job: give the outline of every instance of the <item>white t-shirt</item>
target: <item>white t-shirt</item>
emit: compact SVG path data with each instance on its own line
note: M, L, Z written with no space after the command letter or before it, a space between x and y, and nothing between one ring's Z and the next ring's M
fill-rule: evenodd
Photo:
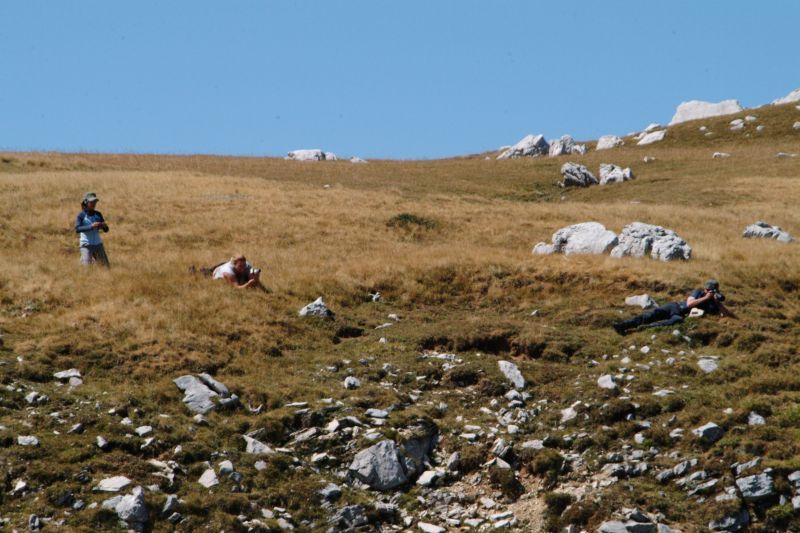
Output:
M215 280L220 279L225 279L225 274L228 274L236 279L238 277L236 272L234 268L234 264L230 261L217 267L214 271L211 278ZM248 262L246 262L245 272L240 275L246 279L249 278L250 273L252 269L252 265Z

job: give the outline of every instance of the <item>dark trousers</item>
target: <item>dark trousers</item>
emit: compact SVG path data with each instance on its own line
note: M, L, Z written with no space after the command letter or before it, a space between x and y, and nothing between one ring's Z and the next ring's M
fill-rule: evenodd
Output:
M679 303L675 302L654 308L628 320L622 322L621 325L624 329L633 329L641 326L654 327L674 325L683 321L683 312L682 307Z

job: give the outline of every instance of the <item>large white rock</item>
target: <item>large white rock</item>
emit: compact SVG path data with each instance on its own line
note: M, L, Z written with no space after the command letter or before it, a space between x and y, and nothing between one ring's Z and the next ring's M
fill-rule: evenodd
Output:
M380 442L356 454L349 468L352 475L375 490L389 490L404 484L408 481L408 476L401 460L400 450L395 442L387 439Z
M777 99L772 102L772 105L778 105L796 102L800 102L800 88L799 88L792 91L784 97Z
M794 238L787 232L776 226L774 226L762 221L757 221L757 222L746 227L742 236L744 238L762 238L773 239L787 243L794 241Z
M521 389L525 387L526 383L524 378L518 368L514 363L503 360L498 361L498 366L500 370L509 382L517 389Z
M640 307L644 309L657 306L657 302L647 294L640 294L642 295L637 295L626 297L625 304L631 306L636 306Z
M324 159L327 161L337 161L338 159L337 155L335 153L331 152L324 152Z
M597 143L596 150L603 150L615 148L624 144L623 138L615 135L604 135L599 138Z
M501 153L496 159L504 159L524 157L533 157L549 154L549 145L542 135L535 135L529 134L518 142Z
M249 454L260 455L271 455L275 453L275 451L265 444L261 442L254 438L247 435L243 435L243 438L246 442L246 448L245 452Z
M673 231L656 225L635 222L625 226L619 236L618 244L611 251L611 256L618 258L626 256L642 257L648 255L655 259L663 261L669 261L678 259L687 260L691 258L692 248Z
M196 413L205 414L217 407L212 399L219 395L197 378L191 375L185 375L173 380L177 387L184 392L184 396L183 401L187 408Z
M563 179L561 186L566 187L572 186L585 187L598 184L598 180L584 165L580 165L572 162L568 162L561 166L561 172Z
M218 478L213 468L208 468L204 472L198 480L199 484L206 488L210 488L219 484Z
M288 152L286 160L287 159L298 161L318 161L325 160L325 152L319 149L300 149Z
M659 130L650 132L643 136L637 143L637 145L646 145L654 143L663 140L666 134L666 130Z
M738 101L731 99L722 101L715 103L696 100L681 103L678 107L672 119L669 124L672 125L692 120L738 113L744 109Z
M599 168L599 174L600 178L599 185L605 185L611 183L618 183L630 180L634 178L633 172L629 167L623 168L614 164L602 163Z
M552 141L550 144L549 152L549 156L553 157L563 155L571 154L582 155L586 153L586 146L582 144L576 144L573 138L569 135L563 135L560 139Z
M618 241L615 233L608 230L601 224L596 222L588 222L572 225L561 229L554 233L552 237L553 246L559 251L566 255L579 254L601 254L605 253L616 245Z
M609 390L617 390L617 385L613 376L609 374L601 375L597 380L597 385L601 388Z

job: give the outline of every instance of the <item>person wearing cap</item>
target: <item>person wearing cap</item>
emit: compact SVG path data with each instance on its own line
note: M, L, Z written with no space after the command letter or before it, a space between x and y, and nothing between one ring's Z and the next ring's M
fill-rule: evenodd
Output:
M239 254L232 257L229 261L214 268L212 275L212 279L216 280L220 279L225 280L235 287L241 289L256 287L260 287L260 274L261 270L253 267L246 259L244 255Z
M628 331L642 326L651 327L670 326L682 322L687 315L700 316L706 313L735 318L734 314L729 311L723 304L725 297L719 290L719 284L717 280L711 279L706 282L703 289L696 289L683 301L670 303L657 307L625 321L614 323L612 327L621 335L625 335Z
M100 235L100 231L108 232L109 228L101 213L95 209L99 199L93 191L85 194L81 204L83 210L76 216L75 230L80 236L80 265L89 265L97 263L106 267L110 266Z

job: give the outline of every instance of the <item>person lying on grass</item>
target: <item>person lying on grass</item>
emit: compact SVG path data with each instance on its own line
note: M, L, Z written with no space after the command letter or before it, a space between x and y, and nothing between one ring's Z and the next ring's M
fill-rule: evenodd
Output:
M235 287L241 289L261 286L260 281L260 275L261 269L255 268L246 260L245 256L240 254L232 257L229 261L214 268L212 275L212 279L216 280L220 279L225 280Z
M80 236L79 240L80 252L80 264L86 266L94 264L99 264L106 267L110 266L100 235L100 231L108 232L109 228L101 213L95 210L98 200L97 196L93 191L85 194L81 204L83 210L76 216L75 230Z
M633 318L620 322L614 323L612 327L621 335L626 335L628 331L642 326L649 327L669 326L682 322L687 314L700 315L707 313L736 318L723 304L725 297L719 290L719 281L711 279L706 282L703 289L697 289L690 294L685 301L669 303L647 311Z

